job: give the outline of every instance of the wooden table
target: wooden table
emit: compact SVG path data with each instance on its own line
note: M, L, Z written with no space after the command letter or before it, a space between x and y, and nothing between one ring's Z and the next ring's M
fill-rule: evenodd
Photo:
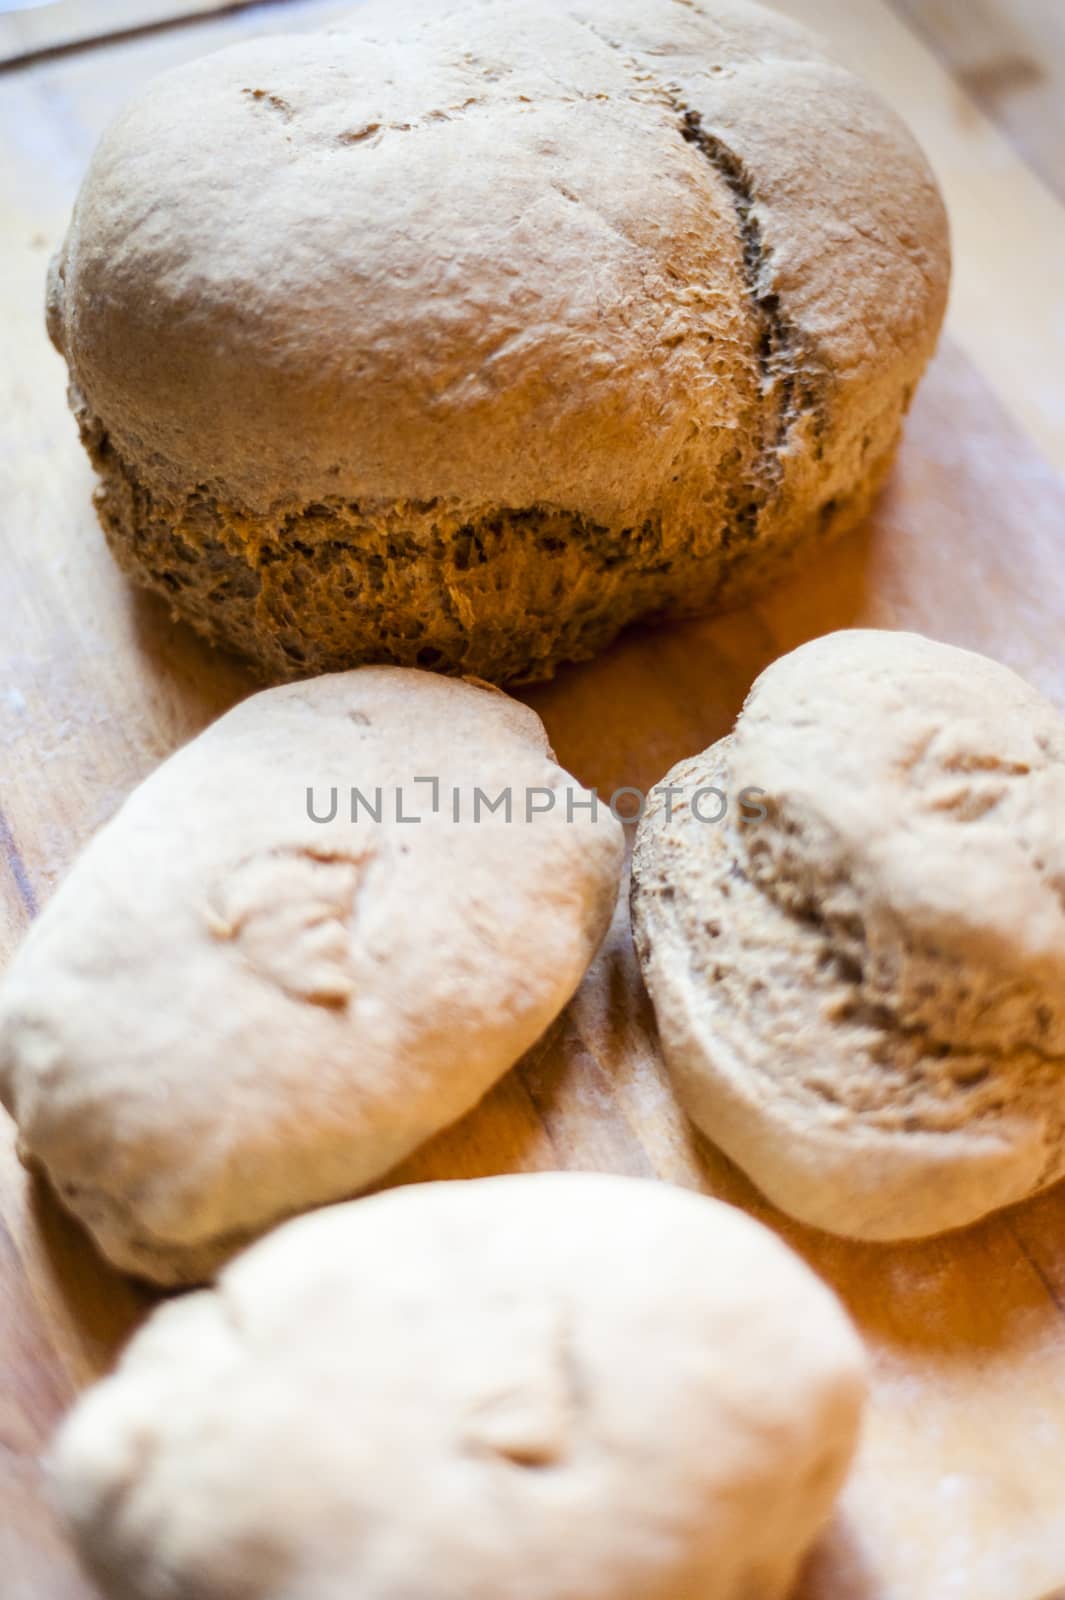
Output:
M1065 300L1065 9L1048 0L787 0L787 9L816 26L908 116L938 170L951 207L958 263L947 337L913 410L899 466L872 522L807 577L742 612L670 631L632 633L601 659L526 695L544 717L561 760L589 784L646 786L729 728L752 677L777 654L822 631L858 623L912 628L987 651L1024 672L1065 709ZM1065 1193L1059 1190L956 1236L900 1248L860 1247L807 1232L776 1215L679 1114L664 1080L623 914L609 944L560 1024L467 1120L411 1160L396 1180L571 1166L656 1176L736 1200L778 1228L843 1295L873 1352L874 1392L859 1460L833 1523L806 1568L801 1600L1044 1600L1065 1584ZM245 9L199 0L64 0L0 19L0 81L3 357L0 638L0 955L11 949L80 846L142 775L251 687L241 668L210 652L151 601L131 593L110 565L90 507L91 477L64 403L64 369L45 341L41 311L44 272L96 135L119 103L151 73L249 32L308 25L347 8L310 0ZM37 1456L74 1393L107 1367L150 1297L106 1268L51 1199L18 1168L7 1123L0 1131L0 1593L8 1600L85 1600L90 1595L43 1501Z

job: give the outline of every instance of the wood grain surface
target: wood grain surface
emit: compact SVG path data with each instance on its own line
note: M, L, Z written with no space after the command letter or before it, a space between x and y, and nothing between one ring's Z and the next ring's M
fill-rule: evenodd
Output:
M290 0L14 0L14 6L0 2L0 66L26 64L76 49L93 48L179 26L209 15L219 19L254 5L261 7L272 4L288 8ZM278 29L289 25L281 14L277 22Z
M1063 60L1054 0L980 0L981 46L933 0L787 0L909 116L939 172L951 207L958 263L948 336L915 403L895 476L869 524L806 576L741 612L668 630L632 632L602 658L524 696L543 716L560 759L588 784L651 786L673 762L726 732L758 670L801 640L844 625L908 627L989 652L1027 675L1065 710L1065 316L1065 214L1058 200L1059 109L1007 93L1011 56L1039 59L1042 82L1058 82ZM474 1114L415 1156L391 1181L571 1166L632 1173L699 1187L745 1206L784 1234L837 1289L861 1326L874 1360L873 1396L859 1459L836 1516L805 1570L800 1600L1051 1600L1065 1591L1065 1192L1058 1190L956 1236L898 1248L859 1246L821 1236L780 1218L684 1119L668 1091L622 908L610 940L568 1012ZM124 98L152 72L252 31L307 24L350 8L301 0L148 31L6 72L0 87L0 129L11 158L0 168L2 396L0 615L0 961L6 957L81 845L156 762L252 687L241 666L212 652L123 583L109 562L90 505L92 479L65 406L63 365L45 342L41 313L44 272L98 131ZM0 1129L0 1594L7 1600L91 1600L44 1500L38 1457L73 1394L106 1368L151 1297L105 1267L47 1193L20 1170L7 1121ZM142 0L140 18L183 9ZM64 1L56 13L105 10Z
M1065 6L1046 0L926 0L890 0L896 9L930 45L964 91L990 116L1001 123L1033 169L1060 198L1065 198Z

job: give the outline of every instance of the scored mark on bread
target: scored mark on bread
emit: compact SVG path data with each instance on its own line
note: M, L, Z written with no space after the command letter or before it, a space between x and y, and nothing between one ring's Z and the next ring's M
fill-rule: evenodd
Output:
M253 969L295 999L327 1007L343 1007L355 994L350 927L370 851L351 856L292 847L252 854L236 864L208 893L207 923L214 939L234 942Z
M768 254L757 212L753 180L737 153L719 137L704 128L701 112L678 105L681 116L681 133L684 140L699 150L717 171L728 188L737 217L746 283L760 322L758 358L763 380L768 384L774 380L774 365L778 357L788 355L793 333L781 310L779 296L768 285ZM782 410L786 410L793 381L792 375L785 370L780 374L783 387Z
M622 54L622 64L642 89L651 86L656 98L680 117L680 135L703 155L726 184L736 213L747 289L758 318L760 330L757 355L764 387L780 387L780 424L785 433L795 407L797 375L791 360L797 333L782 311L779 295L771 288L768 250L756 208L755 182L739 155L721 137L706 128L702 112L687 105L678 88L657 81L645 62ZM621 54L620 42L586 22L587 29L613 52Z
M257 103L263 103L278 113L284 121L291 121L293 114L293 109L289 102L279 95L260 88L244 88L241 93Z
M378 122L371 122L357 129L347 130L338 135L338 142L346 144L356 144L364 142L380 131L382 125Z
M744 162L726 141L706 127L702 113L687 104L679 87L661 82L646 59L623 51L621 42L582 17L581 25L617 56L635 84L634 99L650 96L678 116L682 138L704 156L727 188L736 214L745 283L755 321L756 359L763 394L776 399L775 413L765 419L763 436L756 461L751 465L745 498L737 495L729 525L722 534L723 551L737 536L745 542L757 540L761 515L783 479L783 459L792 431L805 420L810 423L809 447L816 461L822 458L825 427L823 394L827 373L823 362L815 357L809 342L785 314L771 279L770 255L757 212L754 181ZM830 523L838 508L835 499L824 507L823 521Z
M536 1323L537 1338L516 1356L521 1369L511 1384L480 1401L466 1420L461 1434L464 1447L524 1469L541 1469L561 1466L571 1455L577 1423L587 1404L586 1382L576 1356L571 1310L559 1304L545 1313L547 1326Z
M452 121L470 108L486 104L478 96L469 96L463 101L441 109L433 109L413 121L393 122L370 122L353 129L345 129L336 135L336 143L343 145L356 145L369 141L378 142L377 136L390 132L412 132Z
M815 430L814 455L821 453L815 434L820 428L818 387L804 338L783 311L780 296L772 284L771 257L758 214L754 180L742 159L723 139L705 126L702 114L671 94L670 103L679 115L681 137L707 159L727 187L736 215L747 291L756 320L757 340L756 354L763 392L776 396L776 425L765 439L755 471L755 503L751 518L756 528L759 511L783 476L781 456L791 431L803 417L811 417Z

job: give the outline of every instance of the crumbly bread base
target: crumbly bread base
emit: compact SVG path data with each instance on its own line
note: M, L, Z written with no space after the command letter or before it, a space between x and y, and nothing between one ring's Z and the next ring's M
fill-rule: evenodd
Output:
M919 1237L963 1226L1048 1186L1065 1174L1065 1116L1060 1087L1065 1060L1030 1047L1000 1048L967 1039L937 953L911 946L906 958L943 997L937 1030L911 1024L868 979L857 917L846 935L814 906L788 894L789 885L760 877L729 826L696 823L682 801L668 824L659 798L642 823L634 854L632 902L636 944L655 1008L663 1047L679 1096L698 1127L745 1171L770 1200L801 1220L829 1232L872 1241ZM691 793L705 785L731 792L728 737L702 755L677 766L664 781ZM753 844L759 825L747 828Z
M129 578L170 602L173 616L250 660L269 681L284 681L374 663L419 667L513 684L549 679L561 663L591 659L632 622L670 620L739 604L866 520L894 458L902 418L851 494L831 499L794 527L783 522L777 539L740 513L734 524L669 532L658 522L612 529L556 507L488 508L471 514L436 504L365 508L336 499L255 516L200 490L180 497L151 488L75 398L83 439L101 479L95 505L112 554Z

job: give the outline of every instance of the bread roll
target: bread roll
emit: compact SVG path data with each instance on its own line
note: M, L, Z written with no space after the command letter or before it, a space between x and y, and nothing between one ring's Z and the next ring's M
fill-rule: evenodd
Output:
M733 600L796 561L818 561L828 539L863 519L892 459L904 411L937 338L948 280L944 208L924 160L896 116L789 20L734 0L438 0L359 6L346 29L243 42L149 83L101 139L51 276L50 332L69 364L71 401L100 476L99 513L117 561L209 637L236 647L277 679L381 660L520 681L595 652L632 618L685 614Z
M368 668L265 692L242 703L154 772L87 848L16 954L0 986L0 1096L19 1125L20 1147L118 1266L163 1283L200 1281L241 1244L286 1214L355 1193L469 1109L541 1034L576 989L615 909L623 844L621 827L554 763L539 718L498 691L406 669Z
M113 1600L569 1600L785 1600L801 1555L826 1517L853 1450L864 1385L861 1346L835 1298L771 1232L723 1204L653 1182L591 1175L546 1174L404 1188L289 1223L228 1267L216 1289L163 1306L133 1340L116 1373L81 1401L59 1436L52 1472L58 1500L86 1562Z
M1006 668L975 654L907 633L852 631L818 639L774 663L756 682L732 735L668 775L681 794L658 793L640 829L634 860L633 905L638 943L674 1083L696 1122L782 1208L822 1229L863 1239L893 1239L941 1233L1026 1197L1065 1174L1065 722L1045 699ZM699 823L721 808L693 796L710 784L729 795L729 811L720 825Z

